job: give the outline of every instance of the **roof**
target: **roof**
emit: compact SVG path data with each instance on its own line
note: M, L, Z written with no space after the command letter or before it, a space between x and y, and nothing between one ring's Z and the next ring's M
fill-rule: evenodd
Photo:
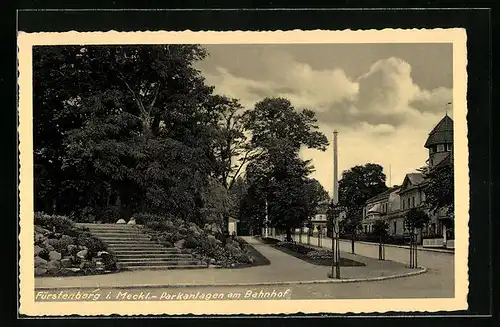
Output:
M424 146L424 147L429 148L434 145L440 144L453 143L453 120L446 114L441 120L433 129L429 134L428 138Z
M239 220L232 217L229 217L228 221L231 222L239 222Z
M438 169L446 166L451 165L451 154L449 153L448 152L447 156L434 166L433 169Z
M388 198L391 193L398 190L401 187L397 186L396 187L392 187L385 191L376 195L371 198L370 198L365 202L368 203L375 202L383 199Z
M424 175L421 173L410 173L406 175L410 181L413 187L414 186L421 184L424 180Z
M421 186L425 183L426 180L424 175L421 173L407 173L405 177L402 188L401 187L400 194L406 193L405 192Z

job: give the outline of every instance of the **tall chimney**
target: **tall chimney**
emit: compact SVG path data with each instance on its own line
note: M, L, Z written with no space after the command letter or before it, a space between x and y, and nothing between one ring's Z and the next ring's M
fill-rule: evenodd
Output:
M338 204L338 157L337 138L337 134L338 134L337 130L334 130L333 135L333 163L334 167L333 176L333 202L334 204Z

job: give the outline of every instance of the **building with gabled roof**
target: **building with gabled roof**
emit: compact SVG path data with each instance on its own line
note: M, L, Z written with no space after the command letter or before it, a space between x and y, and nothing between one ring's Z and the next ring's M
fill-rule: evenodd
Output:
M411 208L421 208L426 211L424 189L427 183L425 174L420 172L413 172L406 175L400 187L394 187L367 200L363 212L362 228L367 235L372 231L374 222L378 220L386 220L389 225L389 235L405 235L404 217ZM429 151L428 166L430 170L453 164L453 120L446 114L431 131L424 145ZM419 241L423 239L424 246L442 246L453 247L453 217L448 214L445 209L436 214L428 212L430 219L428 226L419 237Z

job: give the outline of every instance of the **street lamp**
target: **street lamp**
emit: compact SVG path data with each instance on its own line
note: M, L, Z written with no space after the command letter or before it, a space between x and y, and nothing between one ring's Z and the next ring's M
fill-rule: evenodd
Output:
M338 189L338 152L337 141L338 131L334 129L333 134L333 188L332 211L331 213L332 219L332 278L334 275L335 270L335 278L340 279L340 260L339 237L339 224Z

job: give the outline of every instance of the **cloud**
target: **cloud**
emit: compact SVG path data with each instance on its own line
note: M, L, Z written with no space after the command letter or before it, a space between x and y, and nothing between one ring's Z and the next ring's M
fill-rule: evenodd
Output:
M452 90L448 88L440 87L430 91L426 90L421 90L412 100L410 104L412 107L422 112L442 112L443 108L448 107L451 111L451 105L449 108L448 105L452 100Z
M332 190L333 181L332 146L332 129L339 129L339 173L356 165L362 165L369 162L381 164L389 176L388 168L391 167L391 184L400 184L406 174L424 165L429 151L423 147L429 133L442 117L451 99L452 89L441 87L428 90L417 85L412 77L412 67L408 62L395 57L383 58L373 63L367 71L355 78L346 74L342 67L334 67L330 69L316 69L307 63L297 61L286 52L265 49L254 53L252 57L239 63L259 71L254 78L225 69L223 60L217 61L218 68L203 72L209 84L215 85L216 92L240 99L242 104L249 108L265 97L287 97L297 109L306 107L315 111L318 119L319 129L330 139L330 147L324 152L311 149L302 149L301 156L305 159L311 159L316 171L312 174L328 191ZM441 73L436 71L437 77Z
M267 97L284 97L289 99L295 107L312 109L316 112L319 120L327 124L349 126L353 128L357 126L374 126L370 129L376 134L392 133L396 127L415 124L415 120L423 120L420 115L428 113L439 114L443 113L451 99L452 89L441 87L431 90L422 89L414 83L411 75L412 67L402 59L392 57L376 61L365 74L353 81L341 68L322 70L313 69L309 64L297 61L288 53L270 49L259 53L254 64L263 66L266 74L258 80L235 75L219 65L214 72L204 74L208 83L216 86L216 92L240 99L243 105L250 109L257 102Z

